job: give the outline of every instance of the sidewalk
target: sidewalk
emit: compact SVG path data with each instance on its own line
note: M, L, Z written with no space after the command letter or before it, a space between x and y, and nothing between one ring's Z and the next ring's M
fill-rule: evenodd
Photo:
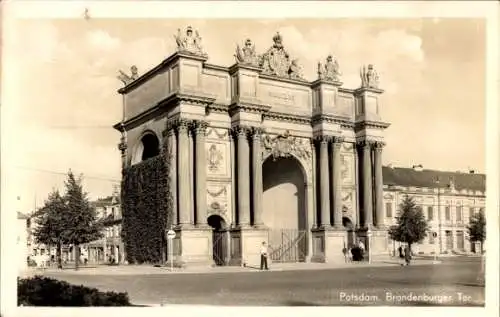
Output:
M44 270L31 268L28 271L22 272L21 277L47 274L74 275L142 275L165 274L194 274L227 273L260 272L259 267L223 266L212 267L208 266L194 266L182 268L173 268L173 272L169 267L155 267L151 265L132 265L106 266L81 267L77 272L72 268L67 268L60 270L53 268L48 268ZM366 262L338 263L271 263L268 271L287 271L310 270L329 270L334 269L365 268L399 266L402 264L398 259L390 258L384 259L377 259L370 263ZM412 266L419 265L433 265L433 260L417 260L412 261Z

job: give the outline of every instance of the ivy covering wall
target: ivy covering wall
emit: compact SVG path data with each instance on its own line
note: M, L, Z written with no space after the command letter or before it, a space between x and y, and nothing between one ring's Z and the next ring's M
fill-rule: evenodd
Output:
M127 261L132 264L153 263L160 263L164 257L166 241L165 236L165 229L170 227L172 216L172 195L170 190L169 173L169 152L167 147L159 155L124 169L122 173L122 214L123 219L122 228L122 237L125 247Z

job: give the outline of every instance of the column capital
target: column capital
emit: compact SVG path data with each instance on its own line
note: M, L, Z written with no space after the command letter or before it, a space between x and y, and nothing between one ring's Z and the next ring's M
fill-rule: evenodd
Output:
M199 135L204 136L208 127L208 122L207 122L203 120L197 120L192 122L192 127L196 135Z
M175 128L180 132L185 132L189 131L192 126L193 121L188 119L177 119L175 122Z
M265 132L263 128L259 127L252 127L251 130L251 135L254 141L260 142L261 140L261 138L264 133Z
M243 125L238 125L231 128L232 133L237 137L241 138L242 137L248 137L252 132L252 127Z
M382 150L385 146L386 145L385 142L380 141L376 141L372 143L372 146L374 150L378 151L382 151Z
M333 137L329 135L318 135L314 137L313 140L321 144L327 144L331 142Z
M375 141L369 140L361 140L356 142L356 146L360 148L371 148L373 146L374 142Z

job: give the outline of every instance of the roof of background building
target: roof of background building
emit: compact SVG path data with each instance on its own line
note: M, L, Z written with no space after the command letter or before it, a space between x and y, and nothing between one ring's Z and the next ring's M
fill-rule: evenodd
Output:
M97 208L102 207L118 204L120 203L120 201L119 197L107 196L109 197L101 198L97 199L96 201L92 201L91 204L93 206Z
M486 175L473 173L454 172L431 170L424 169L422 170L416 170L412 168L391 167L385 166L383 168L383 181L385 185L390 185L410 187L429 187L427 188L437 187L436 181L439 177L440 182L439 187L447 187L452 179L456 190L460 190L464 189L477 191L485 191L486 179Z

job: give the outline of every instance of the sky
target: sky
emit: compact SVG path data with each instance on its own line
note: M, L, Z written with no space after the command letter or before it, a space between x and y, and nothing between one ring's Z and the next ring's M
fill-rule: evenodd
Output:
M53 188L62 189L67 169L84 174L84 188L92 199L112 194L114 184L119 184L121 161L117 145L121 135L111 127L122 119L122 97L115 91L123 85L116 77L119 69L128 72L131 65L137 65L140 74L152 68L175 51L174 33L190 25L199 31L211 64L229 66L233 64L236 44L242 44L247 37L253 40L259 53L271 47L273 34L279 31L292 58L298 58L308 80L316 80L316 65L330 54L337 56L345 88L359 88L359 66L372 62L380 75L380 87L385 90L380 105L382 119L392 124L385 132L387 145L383 153L383 163L406 167L421 163L427 169L466 171L470 168L485 173L485 22L479 19L350 19L319 19L239 20L123 19L31 19L15 20L3 41L4 53L11 57L9 67L15 71L5 76L16 90L11 134L16 137L7 150L16 179L10 183L18 198L19 211L29 212L36 203L39 207Z

